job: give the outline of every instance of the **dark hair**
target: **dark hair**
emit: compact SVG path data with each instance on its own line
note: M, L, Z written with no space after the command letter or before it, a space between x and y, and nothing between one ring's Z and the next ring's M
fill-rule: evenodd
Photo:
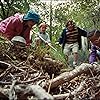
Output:
M91 31L87 34L88 39L89 38L90 38L95 35L97 37L99 37L100 35L100 31L95 29Z
M74 27L75 25L75 23L71 20L70 20L66 22L66 27L68 27L68 24L71 23Z

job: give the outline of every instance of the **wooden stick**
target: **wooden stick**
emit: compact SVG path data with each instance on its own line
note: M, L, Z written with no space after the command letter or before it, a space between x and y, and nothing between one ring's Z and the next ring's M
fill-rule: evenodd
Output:
M87 73L87 72L90 72L90 69L93 71L95 71L98 68L98 70L100 70L100 65L91 65L92 64L84 63L80 65L79 67L77 67L75 69L69 72L66 72L64 74L62 74L53 79L52 82L50 81L49 82L51 82L51 88L54 88L57 87L58 85L62 84L65 82L72 80L73 78L77 77L78 75L81 75L82 73ZM89 69L89 68L91 68ZM89 73L90 74L90 73Z
M48 94L50 92L51 84L54 77L54 74L52 74L52 78L49 85L48 90Z

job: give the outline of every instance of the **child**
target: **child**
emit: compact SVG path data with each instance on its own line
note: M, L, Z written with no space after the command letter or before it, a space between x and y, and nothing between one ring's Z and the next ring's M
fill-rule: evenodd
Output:
M39 26L39 32L36 34L35 43L36 46L40 46L42 44L47 44L47 46L50 42L50 38L49 35L46 31L48 25L45 23L41 23Z
M39 13L38 15L36 12L35 12L31 10L29 10L26 15L16 14L13 16L11 16L4 20L0 22L0 35L1 35L10 40L15 36L22 36L26 41L27 45L30 45L30 41L31 43L30 38L30 31L34 25L38 23L40 19Z
M89 63L91 63L91 64L98 61L97 60L97 59L100 60L100 31L98 30L92 30L92 31L88 33L88 39L90 40L91 44L91 50L89 58Z
M72 20L68 20L70 21L67 21L66 26L63 30L60 38L59 39L59 44L62 44L62 48L64 53L66 57L66 60L68 60L68 57L71 52L73 53L73 59L74 57L73 62L73 67L77 66L78 62L78 50L81 49L81 36L87 37L87 32L86 31L81 29L75 25L75 24Z

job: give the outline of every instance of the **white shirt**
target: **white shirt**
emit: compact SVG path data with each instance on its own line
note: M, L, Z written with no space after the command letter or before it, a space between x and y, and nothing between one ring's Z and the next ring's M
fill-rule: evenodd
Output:
M47 42L49 43L50 41L51 43L50 38L48 33L43 34L43 33L38 32L37 34L38 38L40 35L40 38L42 38Z

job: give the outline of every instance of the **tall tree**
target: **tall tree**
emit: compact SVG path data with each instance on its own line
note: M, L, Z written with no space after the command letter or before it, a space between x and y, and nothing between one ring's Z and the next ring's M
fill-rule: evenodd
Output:
M52 0L50 0L50 38L52 41L52 16L53 12L52 7Z

